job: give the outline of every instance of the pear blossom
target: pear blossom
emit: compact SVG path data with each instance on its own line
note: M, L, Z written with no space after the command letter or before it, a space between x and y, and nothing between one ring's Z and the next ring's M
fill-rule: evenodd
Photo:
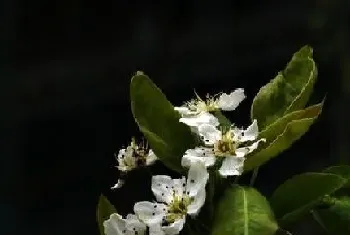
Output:
M128 214L126 218L124 219L123 220L122 216L116 213L112 213L114 214L111 214L109 219L103 222L104 230L105 234L108 235L146 235L147 230L147 226L139 220L137 216L133 214Z
M245 99L244 88L239 88L228 94L224 93L218 94L220 97L216 98L217 95L211 97L207 94L206 100L201 99L196 93L197 98L185 103L183 106L173 108L181 114L179 121L191 127L194 132L198 132L196 128L200 125L207 124L217 126L220 124L218 120L211 112L219 110L227 111L231 111L235 110L239 103Z
M199 134L204 143L204 147L196 147L196 148L187 150L182 158L181 166L189 167L194 164L201 162L207 167L213 166L219 158L223 159L221 167L219 169L219 173L223 176L242 175L245 158L246 155L257 149L260 142L266 142L264 138L257 140L259 131L258 130L257 120L254 120L253 122L246 130L233 127L225 131L218 130L215 126L209 125L202 125L198 127Z
M142 201L138 202L134 205L134 210L139 219L149 226L151 231L163 232L166 235L174 235L179 233L183 229L187 215L192 216L196 216L205 202L206 193L205 188L209 175L205 167L202 163L191 165L189 170L187 179L184 177L180 179L173 179L169 176L165 175L157 175L152 177L152 190L157 202Z
M149 149L147 145L143 143L139 144L138 145L133 137L130 145L125 148L120 149L119 152L117 156L118 166L117 165L118 170L125 174L130 171L139 167L148 166L152 165L157 159L156 155L154 153L151 149ZM112 187L112 189L116 189L122 187L124 183L124 180L118 178L118 182Z
M176 110L184 117L188 117L195 116L203 112L213 112L219 110L227 111L231 111L235 110L240 103L246 98L243 88L238 88L229 94L225 93L220 93L213 96L207 95L205 101L196 94L197 98L191 100L180 107L175 107L175 111ZM218 99L215 97L219 95Z

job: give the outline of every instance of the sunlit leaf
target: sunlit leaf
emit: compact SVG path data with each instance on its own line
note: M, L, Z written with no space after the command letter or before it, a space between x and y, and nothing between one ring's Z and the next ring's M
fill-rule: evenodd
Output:
M161 161L169 168L178 171L182 171L181 162L181 158L186 150L195 146L196 140L192 134L188 126L179 122L179 113L175 111L172 105L158 87L145 75L141 72L139 72L132 78L130 86L131 106L133 115L141 131L145 136L154 152Z
M292 146L292 144L296 141L308 131L310 126L314 123L321 111L322 103L317 105L312 106L304 110L294 112L287 115L277 121L260 134L260 137L267 139L267 142L261 147L260 151L258 150L254 153L247 157L244 168L246 172L260 166L265 163L272 158L276 156ZM276 137L273 136L279 133L281 133ZM285 127L282 133L280 132Z
M213 225L212 235L274 235L278 228L272 211L266 198L253 188L237 186L228 188L219 202L215 212L214 227Z
M293 56L291 60L283 71L279 72L278 75L267 84L259 90L253 101L251 109L251 118L258 120L259 129L263 130L274 121L288 113L304 108L307 103L312 92L317 75L317 70L316 65L312 57L313 49L308 46L304 46L297 52Z

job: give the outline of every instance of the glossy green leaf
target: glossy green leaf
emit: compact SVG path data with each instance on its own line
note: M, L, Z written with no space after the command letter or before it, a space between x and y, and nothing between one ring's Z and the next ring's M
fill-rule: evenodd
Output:
M103 222L106 220L108 220L111 214L116 213L116 209L115 208L104 195L100 195L98 204L97 206L96 215L100 233L102 235L106 234L104 232Z
M334 198L334 204L330 208L326 209L322 209L314 210L312 214L316 221L327 231L329 235L350 235L350 197L342 197L340 198Z
M139 72L132 78L130 86L131 104L132 112L136 122L148 141L152 149L159 159L168 167L179 172L182 171L181 162L181 158L186 150L195 146L196 140L192 134L188 126L179 122L180 114L174 110L173 105L168 101L166 97L161 91L149 78L141 72Z
M267 84L259 90L253 101L251 109L251 118L258 120L259 129L263 130L269 125L286 114L296 110L303 109L307 103L312 92L317 75L317 70L316 65L312 57L313 52L312 48L308 46L304 46L297 52L293 56L291 60L283 71L279 72L278 75Z
M284 225L293 222L309 212L313 207L317 205L320 199L325 196L334 192L340 188L346 183L345 179L337 175L326 173L305 173L303 174L297 175L286 181L276 189L271 198L270 202L277 218L283 226Z
M253 188L236 186L227 189L216 207L215 213L215 217L212 231L212 235L274 235L278 228L272 211L266 198Z
M267 138L267 141L265 145L261 147L261 150L254 153L247 157L244 168L246 172L262 165L272 158L276 156L285 150L291 147L293 143L306 133L317 118L321 110L321 105L316 105L302 111L297 111L287 115L276 122L267 129L260 134L261 137ZM278 133L282 130L284 125L286 125L284 131L275 138L273 136L275 135L274 132Z
M289 123L293 121L298 120L318 117L321 112L322 112L323 102L318 104L309 107L303 110L301 110L295 111L284 116L280 118L270 125L265 129L259 133L259 138L265 138L267 144L272 142L272 141L276 139L276 137L283 133Z
M323 171L326 173L330 173L338 175L348 180L347 184L343 185L345 186L343 187L350 188L350 166L346 165L343 165L339 166L332 166Z

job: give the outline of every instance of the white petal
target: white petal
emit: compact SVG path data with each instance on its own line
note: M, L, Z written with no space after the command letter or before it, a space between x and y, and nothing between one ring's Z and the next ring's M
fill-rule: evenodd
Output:
M229 94L223 93L218 99L218 104L219 108L225 111L232 111L236 109L236 108L240 103L242 101L245 99L244 89L243 88L239 88Z
M151 187L154 194L158 202L163 202L168 204L172 201L173 197L173 189L172 191L173 184L173 180L170 176L164 175L157 175L152 177L152 185Z
M181 115L182 116L192 116L197 114L197 112L193 111L191 111L188 107L182 106L180 107L174 107L174 110L179 112Z
M152 150L149 150L148 154L146 158L146 164L147 166L151 165L158 159L157 157Z
M198 163L191 165L190 169L189 170L187 179L186 190L189 196L192 197L196 197L198 192L204 188L204 190L209 177L209 174L206 169L205 165L200 162L196 162Z
M146 225L139 220L137 216L132 214L128 214L126 220L126 226L127 232L126 234L130 233L131 234L135 234L136 231L138 235L145 235L147 227Z
M192 202L191 203L187 208L187 213L192 216L196 216L199 212L201 208L204 204L205 203L206 193L205 188L204 188L198 192L196 196L197 197L194 197Z
M167 208L165 204L148 202L149 201L141 201L143 202L139 202L135 203L134 207L134 211L135 213L141 221L148 225L157 223L161 223L162 220L165 215Z
M119 170L124 172L129 171L135 168L136 168L136 159L133 155L133 148L130 146L129 145L126 149L122 149L119 151L117 159L118 159L118 168Z
M256 118L251 125L245 130L243 132L242 136L240 140L241 142L252 141L256 140L256 139L258 136L259 133L258 126Z
M201 112L201 113L195 116L191 117L184 117L179 119L179 121L191 127L198 127L199 125L206 124L217 126L220 124L217 118L213 115L209 113L205 112Z
M112 187L111 188L112 190L120 188L124 185L125 181L121 179L118 179L117 183Z
M183 228L185 221L185 216L182 217L182 218L175 221L171 224L168 226L163 226L162 228L166 235L175 235L179 234L179 233Z
M245 158L244 157L240 157L232 156L230 157L226 157L223 161L222 165L219 170L220 175L225 176L241 175L243 171L244 162Z
M160 223L156 223L158 224L153 224L149 226L149 235L166 235L164 231L163 231Z
M260 139L257 141L253 143L249 146L246 147L249 149L248 153L250 153L257 149L259 145L260 142L266 142L266 139L262 138L263 139Z
M186 183L186 179L187 178L183 177L180 179L173 179L173 185L172 189L175 195L179 196L181 198L185 190Z
M215 163L216 159L213 153L213 149L211 148L204 148L198 147L196 148L187 150L182 158L181 162L182 166L187 167L189 167L199 161L201 162L207 167L213 166Z
M237 148L235 151L236 156L234 157L242 158L249 153L249 148L247 147L240 147L242 148Z
M198 126L198 132L201 137L207 146L208 145L212 145L216 142L221 139L222 135L221 131L216 128L215 126L206 124L205 124Z
M107 235L120 235L125 234L126 228L126 223L119 214L115 213L113 214L111 214L109 219L103 222L104 229L104 233Z

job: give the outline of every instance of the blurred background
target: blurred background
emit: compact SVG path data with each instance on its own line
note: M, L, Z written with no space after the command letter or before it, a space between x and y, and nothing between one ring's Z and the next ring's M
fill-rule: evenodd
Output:
M124 189L113 193L109 189L116 181L118 174L113 153L129 143L131 136L140 136L131 114L129 100L129 84L131 76L138 70L144 70L163 91L174 105L180 105L183 101L194 97L193 88L201 95L244 87L248 97L230 118L241 125L248 125L250 104L255 94L286 65L293 53L307 43L314 48L314 56L319 68L319 76L311 102L319 102L327 93L327 100L322 116L304 137L278 158L271 161L260 170L257 185L267 197L276 186L292 175L306 171L319 170L330 164L349 163L350 139L348 104L350 100L350 36L349 25L350 2L346 0L242 1L167 1L160 4L137 1L105 1L93 2L71 1L3 0L0 4L1 37L0 50L1 103L0 202L0 233L4 235L21 234L72 234L97 235L98 229L95 220L95 209L100 192L106 194L121 213L131 211L133 200L143 199L150 189L140 180L145 178L142 171L131 175ZM306 219L303 223L289 229L294 234L324 234L313 221ZM167 172L160 164L153 171Z

